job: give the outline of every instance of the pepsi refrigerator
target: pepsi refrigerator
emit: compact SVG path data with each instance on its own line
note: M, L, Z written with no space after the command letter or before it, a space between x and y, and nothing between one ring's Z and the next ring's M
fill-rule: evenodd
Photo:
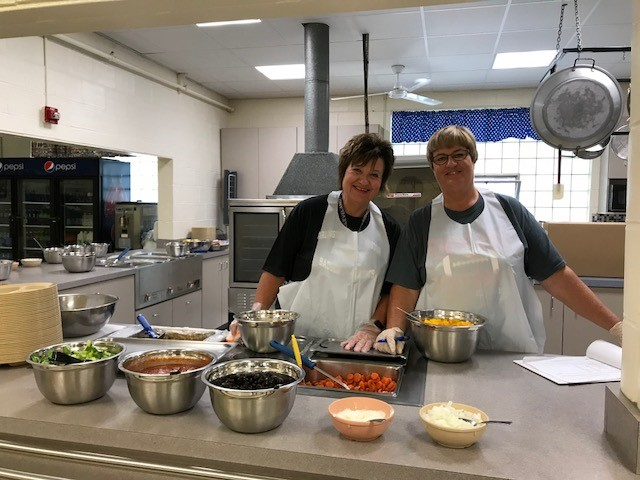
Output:
M17 259L43 256L39 244L43 247L99 242L110 243L112 252L115 239L115 206L117 202L130 201L130 163L106 158L0 158L0 259Z

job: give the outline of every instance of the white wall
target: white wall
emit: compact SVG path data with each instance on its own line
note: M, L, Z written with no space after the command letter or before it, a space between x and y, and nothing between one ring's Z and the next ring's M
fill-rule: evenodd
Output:
M229 114L225 111L106 62L41 37L0 39L0 132L64 143L69 143L127 152L145 153L159 157L159 238L180 238L185 236L192 226L216 224L219 200L220 156L219 131L225 125ZM131 62L137 61L131 54L97 36L85 35L80 37ZM45 124L42 120L42 109L46 104L60 109L61 119L58 125ZM173 72L155 65L156 74L172 78ZM146 69L154 66L140 64Z

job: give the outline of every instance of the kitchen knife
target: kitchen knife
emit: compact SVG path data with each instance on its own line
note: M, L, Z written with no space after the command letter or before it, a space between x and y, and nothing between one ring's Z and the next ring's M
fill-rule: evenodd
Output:
M350 387L345 383L335 377L317 366L316 362L303 355L300 355L303 364L309 368L313 370L314 369L334 382L347 390L350 390ZM295 355L294 351L290 348L274 340L271 340L269 345L295 360Z

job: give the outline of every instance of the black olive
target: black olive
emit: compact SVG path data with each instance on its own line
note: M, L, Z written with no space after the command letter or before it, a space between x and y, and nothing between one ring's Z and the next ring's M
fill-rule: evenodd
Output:
M240 390L253 390L277 388L281 386L295 382L294 378L288 375L275 372L244 372L231 374L216 379L210 382L216 386L224 388Z

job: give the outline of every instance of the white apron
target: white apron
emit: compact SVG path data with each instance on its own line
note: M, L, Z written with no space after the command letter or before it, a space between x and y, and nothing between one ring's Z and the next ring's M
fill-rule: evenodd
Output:
M328 205L320 231L309 277L303 281L289 283L281 287L278 294L278 299L282 308L297 312L300 316L296 322L295 333L315 337L348 338L362 322L369 322L378 302L390 255L390 248L380 209L372 203L369 204L370 216L369 225L360 232L353 232L341 223L338 213L339 190L328 195Z
M420 309L432 309L437 308L471 312L485 317L487 324L480 330L479 348L492 350L531 353L542 353L545 337L541 305L532 285L524 270L524 246L495 195L488 190L478 189L485 202L483 213L470 224L460 224L450 219L445 212L442 194L433 200L426 263L426 283L421 292L416 307Z

